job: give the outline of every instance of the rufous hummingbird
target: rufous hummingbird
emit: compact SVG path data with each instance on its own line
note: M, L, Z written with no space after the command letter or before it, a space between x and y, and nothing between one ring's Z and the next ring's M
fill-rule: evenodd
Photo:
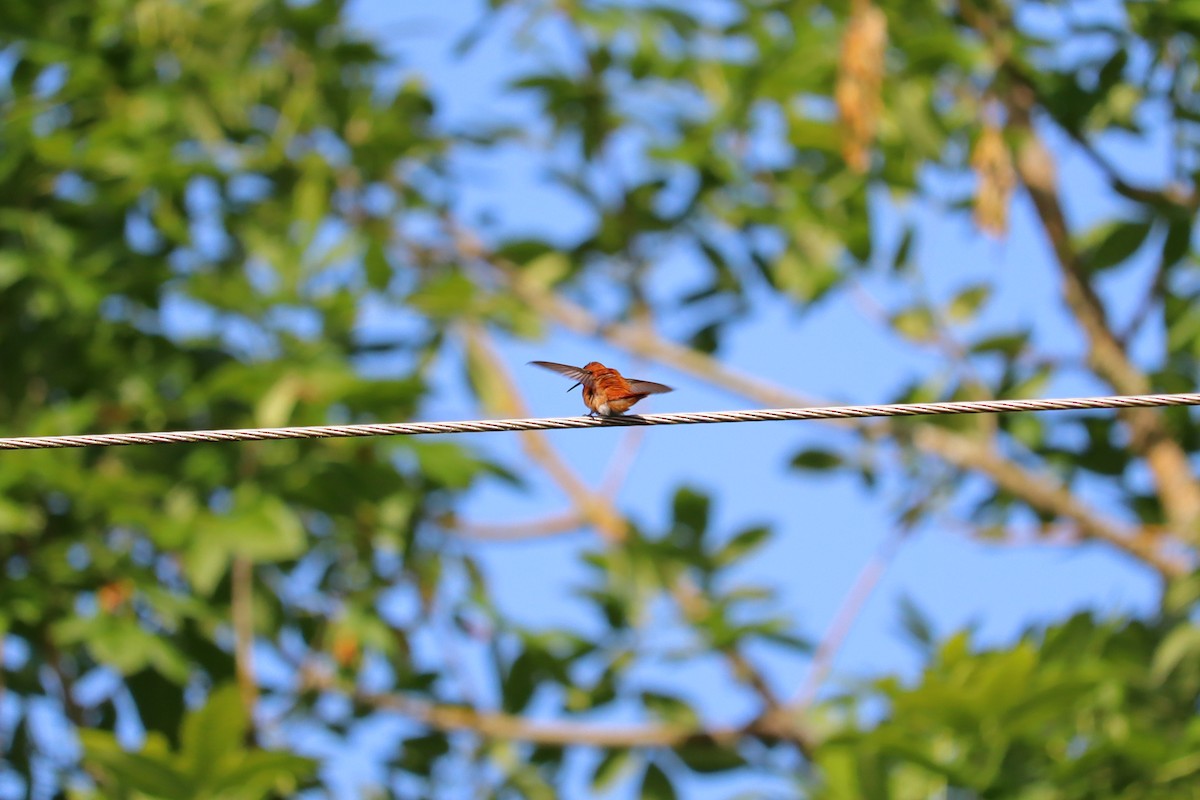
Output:
M581 368L547 361L531 361L530 364L554 371L577 381L567 392L582 384L583 401L589 410L589 415L614 416L623 414L639 401L651 394L667 393L673 391L672 387L653 382L625 378L617 370L609 368L598 362L590 362Z

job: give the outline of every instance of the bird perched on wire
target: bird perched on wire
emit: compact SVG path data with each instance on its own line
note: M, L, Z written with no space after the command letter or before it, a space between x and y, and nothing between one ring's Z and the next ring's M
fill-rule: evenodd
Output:
M581 368L547 361L531 361L530 364L557 372L577 382L567 392L581 385L584 403L589 410L588 416L614 416L623 414L639 401L651 394L667 393L673 391L672 387L650 381L627 379L616 370L609 368L598 362L590 362Z

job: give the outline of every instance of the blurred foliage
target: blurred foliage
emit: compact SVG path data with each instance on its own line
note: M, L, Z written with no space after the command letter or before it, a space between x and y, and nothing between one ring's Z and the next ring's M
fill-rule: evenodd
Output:
M1099 621L1088 614L1079 614L1003 650L976 650L965 632L940 644L916 686L907 687L889 677L845 703L849 719L861 718L872 703L882 702L888 710L880 724L829 736L816 762L822 781L812 796L835 798L864 797L921 798L939 796L996 797L1098 797L1165 798L1192 796L1200 767L1196 754L1200 742L1195 707L1200 685L1200 671L1194 658L1197 628L1189 622L1175 625ZM1178 650L1181 633L1193 641L1185 656Z
M1112 327L1118 347L1136 341L1147 387L1193 391L1200 371L1200 293L1191 241L1197 207L1197 44L1200 3L1147 1L1099 12L1091 2L724 0L712 3L491 1L459 47L466 56L487 36L505 36L516 65L503 90L526 118L460 130L443 123L427 83L385 55L385 34L352 30L342 0L5 0L0 14L0 436L410 419L428 406L430 366L451 350L461 323L526 339L543 336L556 319L512 290L515 284L579 304L605 322L667 321L696 359L716 352L765 295L801 314L839 295L879 290L878 322L933 365L890 400L1033 396L1066 370L1106 381L1091 352L1043 347L1035 331L989 315L993 284L967 281L948 294L933 291L916 256L920 224L881 236L880 207L909 201L1005 236L1024 181L1054 173L1028 144L1045 131L1086 157L1124 211L1083 231L1045 229L1087 282L1147 275L1145 293ZM409 720L378 765L388 793L431 796L469 776L478 794L555 797L579 770L568 756L592 743L465 734L455 648L485 653L487 694L505 726L533 716L636 718L661 737L651 745L605 746L583 763L592 788L676 798L713 773L753 773L783 792L816 797L1182 797L1200 793L1194 579L1169 581L1160 615L1139 622L1080 615L1000 649L977 649L965 632L939 642L911 604L901 614L929 663L911 684L889 677L807 709L783 707L745 662L749 650L809 654L810 642L772 588L744 580L745 559L770 543L771 527L714 531L704 490L678 488L664 530L634 523L623 546L588 550L578 595L592 619L577 630L527 630L504 617L472 552L448 527L462 496L485 481L519 484L526 474L457 442L366 439L19 453L0 460L0 796L150 797L326 795L333 782L305 741L352 743L382 717L371 698L398 696L450 714ZM920 449L916 422L799 450L790 465L806 473L847 470L896 501L898 527L951 518L984 539L1067 522L1026 494ZM1169 515L1122 418L1017 415L940 421L937 426L1104 501L1141 536L1161 536ZM586 211L586 232L566 244L547 231L514 239L458 218L465 180L454 158L516 147L547 153L548 181ZM682 686L647 686L638 669L706 661L728 665L730 688L764 707L755 719L713 733ZM1107 159L1103 144L1115 135L1170 142L1169 174L1154 181ZM683 254L699 266L699 278L672 296L650 286L665 257ZM1164 412L1158 436L1194 459L1200 438L1186 411ZM1193 537L1179 530L1176 548L1190 556Z

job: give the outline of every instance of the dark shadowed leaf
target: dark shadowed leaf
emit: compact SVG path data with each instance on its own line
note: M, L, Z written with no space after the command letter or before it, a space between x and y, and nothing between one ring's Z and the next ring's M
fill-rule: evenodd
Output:
M914 644L923 652L927 653L932 652L936 642L935 636L930 619L915 603L908 595L902 595L899 599L899 610L902 629L910 640Z
M696 738L676 747L675 752L688 767L695 772L704 774L728 771L745 766L746 762L733 746L720 745L707 738Z
M844 463L841 455L833 451L821 448L809 448L798 453L792 458L790 464L793 468L811 471L827 471L839 467Z
M648 764L642 780L640 795L643 800L674 800L677 796L672 783L663 770L656 763L652 762Z
M1095 235L1097 243L1086 251L1083 256L1088 269L1093 272L1099 272L1123 263L1137 252L1145 241L1153 226L1151 221L1115 222Z

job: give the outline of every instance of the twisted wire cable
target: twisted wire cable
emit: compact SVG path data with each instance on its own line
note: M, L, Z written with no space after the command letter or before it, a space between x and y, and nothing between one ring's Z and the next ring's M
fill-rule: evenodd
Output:
M821 420L858 418L1134 408L1200 405L1200 393L1179 393L1085 398L1002 400L745 410L741 411L690 412L602 417L572 417L288 427L0 438L0 450L21 450L189 443L420 435L615 427L799 420Z

